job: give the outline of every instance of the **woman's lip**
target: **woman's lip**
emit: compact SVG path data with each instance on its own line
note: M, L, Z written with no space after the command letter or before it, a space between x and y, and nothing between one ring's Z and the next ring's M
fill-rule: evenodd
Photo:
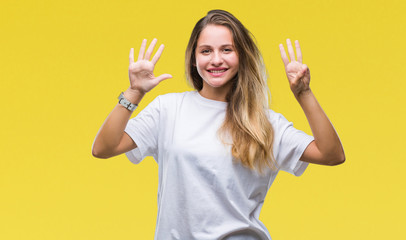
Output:
M214 77L219 77L223 75L227 72L228 69L211 69L207 70L210 75ZM222 71L220 72L212 72L214 71Z
M223 71L224 70L225 71L229 69L227 68L209 68L211 69L207 69L207 71Z

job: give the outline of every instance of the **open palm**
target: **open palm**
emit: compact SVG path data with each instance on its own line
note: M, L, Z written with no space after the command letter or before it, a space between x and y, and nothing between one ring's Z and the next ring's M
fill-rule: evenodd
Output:
M157 40L158 39L154 39L151 43L146 52L145 51L147 41L148 40L144 39L141 46L137 61L134 63L134 50L135 49L131 48L129 58L129 71L130 89L139 91L143 93L147 93L162 81L172 77L170 74L163 74L157 77L153 73L155 66L161 55L165 45L161 45L151 60L150 61L151 56L156 44Z

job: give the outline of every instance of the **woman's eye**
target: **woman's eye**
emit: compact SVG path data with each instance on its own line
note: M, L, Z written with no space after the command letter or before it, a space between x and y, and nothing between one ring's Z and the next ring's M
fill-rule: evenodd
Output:
M232 49L231 48L227 48L222 51L226 52L232 52Z
M210 50L205 49L207 50L202 50L201 53L206 54L210 53Z

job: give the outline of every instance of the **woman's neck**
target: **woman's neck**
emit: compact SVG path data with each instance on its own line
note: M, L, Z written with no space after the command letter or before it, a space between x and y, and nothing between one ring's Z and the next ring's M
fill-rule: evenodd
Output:
M203 87L199 92L202 97L209 99L218 101L227 102L226 98L232 85L231 82L230 82L223 86L219 87L213 87L204 82L203 83Z

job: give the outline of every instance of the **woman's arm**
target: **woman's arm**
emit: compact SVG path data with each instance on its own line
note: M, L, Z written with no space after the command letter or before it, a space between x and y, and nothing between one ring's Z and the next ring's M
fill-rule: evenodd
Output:
M289 81L292 92L302 108L305 114L310 126L315 140L307 147L301 158L301 160L306 162L325 165L337 165L343 163L345 160L345 156L343 148L339 138L332 124L324 112L310 88L310 72L306 64L302 64L302 55L299 43L298 41L295 42L296 48L297 62L296 60L293 48L290 40L287 38L287 44L290 61L287 56L284 48L281 43L280 46L281 55L285 66L285 70Z
M129 69L129 74L130 86L124 93L124 97L132 103L135 104L139 104L144 95L164 80L172 77L171 75L165 74L155 77L153 73L154 68L165 46L161 45L152 59L150 60L153 51L157 41L156 39L153 40L145 53L145 50L147 41L144 39L142 43L137 61L134 63L134 49L131 47L129 59L130 60ZM100 158L109 158L121 154L137 147L133 140L124 132L126 126L131 116L132 112L127 109L120 104L117 104L105 121L101 127L97 135L93 144L92 151L93 156Z
M132 114L132 112L120 104L117 104L109 115L104 122L96 136L95 140L93 144L92 151L93 156L100 158L107 158L115 156L131 150L137 147L133 141L124 131L125 128ZM134 104L138 104L141 100L144 94L140 94L137 98L134 97L131 101L128 95L128 90L123 94L128 100Z

